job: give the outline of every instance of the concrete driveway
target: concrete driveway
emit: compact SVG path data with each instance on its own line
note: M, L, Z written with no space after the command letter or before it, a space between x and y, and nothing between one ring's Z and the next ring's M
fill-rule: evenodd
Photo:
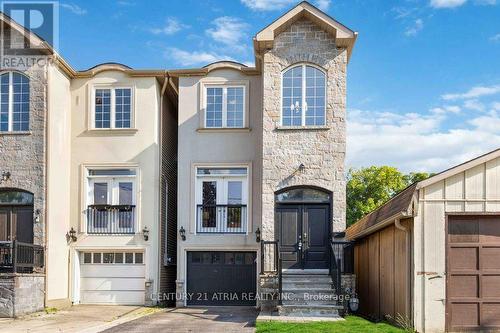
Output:
M155 312L164 311L164 309L150 308L131 306L83 305L76 305L64 310L60 310L55 313L49 314L42 312L16 319L0 319L0 333L90 333L100 332L113 326L148 315Z
M255 323L258 311L251 307L205 307L203 308L183 308L173 309L160 313L128 322L103 331L106 333L114 333L131 332L135 333L144 332L174 332L178 333L195 332L211 333L232 332L238 333L255 332Z

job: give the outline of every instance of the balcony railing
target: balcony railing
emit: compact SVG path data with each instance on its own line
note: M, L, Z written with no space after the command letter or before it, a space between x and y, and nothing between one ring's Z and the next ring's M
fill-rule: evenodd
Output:
M244 234L247 230L247 205L197 205L197 233L223 233Z
M44 250L43 246L15 241L9 242L0 242L0 272L31 273L44 267Z
M87 211L87 234L135 234L135 222L136 210L134 205L89 205Z

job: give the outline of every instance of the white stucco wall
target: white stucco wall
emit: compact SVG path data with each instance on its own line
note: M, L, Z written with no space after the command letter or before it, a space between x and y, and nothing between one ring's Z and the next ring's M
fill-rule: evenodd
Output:
M414 220L414 320L417 331L422 332L441 332L445 331L446 309L446 259L445 255L446 239L445 229L446 214L461 213L467 212L471 213L500 212L500 158L496 158L420 189L418 213Z

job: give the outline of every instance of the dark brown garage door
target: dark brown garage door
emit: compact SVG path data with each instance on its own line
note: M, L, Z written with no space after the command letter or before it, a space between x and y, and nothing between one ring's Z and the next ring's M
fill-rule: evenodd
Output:
M188 294L187 305L236 306L240 306L245 305L252 306L256 304L256 252L221 252L217 251L209 252L194 252L188 252L187 281L187 290Z
M449 331L468 330L484 330L500 328L500 216L448 216L447 277L447 327Z

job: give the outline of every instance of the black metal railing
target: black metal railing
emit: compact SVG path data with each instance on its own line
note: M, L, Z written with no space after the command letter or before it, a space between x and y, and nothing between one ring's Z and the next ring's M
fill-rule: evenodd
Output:
M247 205L197 205L197 233L223 233L244 234L247 230Z
M348 241L332 240L330 243L330 257L329 272L335 287L335 292L338 297L344 292L341 287L341 280L342 274L348 274L353 273L354 263L354 252L353 243ZM340 297L337 299L341 299Z
M279 243L278 239L273 241L261 241L261 263L260 274L276 274L278 279L278 290L279 296L278 301L281 306L282 302L282 261L281 254L279 248Z
M11 242L0 242L0 272L31 273L37 269L40 269L44 267L44 250L43 246L25 243L14 240Z
M135 233L135 222L136 210L134 205L89 205L86 212L87 218L87 234L131 234Z

